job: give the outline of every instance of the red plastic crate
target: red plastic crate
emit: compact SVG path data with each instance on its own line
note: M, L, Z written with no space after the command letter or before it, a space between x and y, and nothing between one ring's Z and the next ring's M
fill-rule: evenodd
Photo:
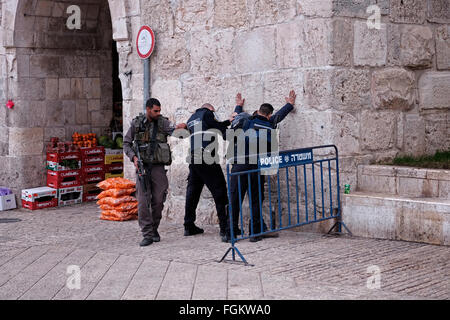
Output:
M23 199L21 199L22 203L22 207L25 208L32 210L36 210L41 209L52 207L57 207L58 205L58 199L56 198L51 199L53 200L44 201L40 201L37 199L34 201L27 201Z
M88 173L83 173L81 176L81 182L83 185L93 183L97 183L101 181L105 180L105 171L103 170L104 171Z
M124 165L122 164L124 163L114 163L110 164L106 164L105 167L105 173L111 173L115 174L123 172Z
M82 166L87 165L100 164L104 164L105 160L105 155L103 154L95 154L91 155L87 155L82 157Z
M96 183L90 183L92 184L87 184L83 185L83 202L94 201L98 200L96 199L97 195L103 190L96 186Z
M84 157L95 155L98 155L103 154L104 157L105 153L105 148L102 146L98 146L96 147L84 147L80 148L81 155L82 159Z
M65 188L76 186L81 186L81 170L80 169L76 170L57 171L47 170L47 186L51 187L56 189Z
M105 172L105 165L103 164L96 164L94 165L88 165L82 166L81 171L82 175L96 173Z
M76 151L78 152L72 152L56 153L48 152L47 155L47 161L55 162L59 162L65 160L72 160L70 159L77 160L81 160L81 156L80 152Z

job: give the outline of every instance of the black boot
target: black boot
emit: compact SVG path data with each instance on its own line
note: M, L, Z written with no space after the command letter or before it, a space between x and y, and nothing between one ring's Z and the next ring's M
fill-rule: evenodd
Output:
M185 227L184 236L192 236L197 234L201 234L204 233L204 230L194 225L191 226Z
M141 247L150 245L154 242L153 241L151 237L144 237L142 241L141 240L140 245Z
M155 231L153 236L152 237L153 242L160 242L161 238L160 240L160 236L158 232L159 231Z

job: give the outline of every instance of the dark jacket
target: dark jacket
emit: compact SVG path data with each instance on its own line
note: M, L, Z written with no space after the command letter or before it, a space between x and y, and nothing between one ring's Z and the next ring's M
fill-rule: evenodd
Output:
M294 106L288 103L268 119L267 118L256 114L256 115L241 118L233 127L234 130L243 129L245 133L249 129L255 129L256 136L253 136L247 133L247 134L236 137L234 137L234 141L230 141L229 148L233 148L233 157L241 157L245 156L245 163L253 164L257 163L256 155L263 152L272 152L271 148L272 140L277 147L279 143L273 139L277 139L272 133L270 129L276 129L278 123L279 123L293 110ZM245 144L245 154L237 154L243 151L238 150L238 146L239 142ZM264 138L266 143L264 151L260 150L260 139ZM239 114L243 112L242 106L236 106L234 111ZM266 135L259 134L259 129L267 129ZM256 145L255 149L251 150L250 145L252 143ZM231 158L229 152L227 158ZM255 156L251 157L250 152ZM256 154L254 152L256 149Z

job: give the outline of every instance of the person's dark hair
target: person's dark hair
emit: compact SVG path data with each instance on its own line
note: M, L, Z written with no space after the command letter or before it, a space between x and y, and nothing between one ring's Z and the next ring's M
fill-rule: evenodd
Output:
M266 116L272 114L274 109L272 105L267 103L264 103L260 106L259 111L260 113Z
M161 104L158 99L155 98L151 98L146 101L146 107L152 109L154 105L161 107Z

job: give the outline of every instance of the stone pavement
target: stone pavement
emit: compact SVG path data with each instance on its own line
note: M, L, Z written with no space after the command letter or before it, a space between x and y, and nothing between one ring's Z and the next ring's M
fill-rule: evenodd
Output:
M93 202L74 206L33 211L22 209L0 212L0 299L209 299L424 299L450 299L450 247L416 243L289 231L280 232L278 238L271 238L255 243L244 240L236 244L238 248L253 266L217 262L231 245L220 242L217 226L205 226L205 234L184 238L182 225L163 222L159 230L163 241L144 248L137 246L141 238L136 221L117 222L99 220L99 210ZM71 287L74 283L72 264L80 267L80 289ZM373 270L379 270L379 288L369 289L367 284L378 284L370 280L377 276Z

